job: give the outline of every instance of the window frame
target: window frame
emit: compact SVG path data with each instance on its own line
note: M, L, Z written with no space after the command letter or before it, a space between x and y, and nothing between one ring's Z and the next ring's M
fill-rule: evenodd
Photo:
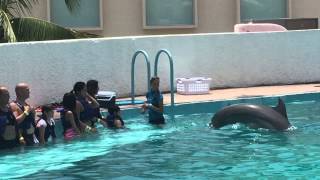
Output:
M244 23L242 22L241 21L241 10L240 6L241 2L240 1L242 0L236 0L237 11L236 15L237 13L237 17L236 17L238 25L240 23ZM292 16L292 0L286 0L287 2L287 17L285 18L291 18Z
M95 31L99 30L97 31L103 30L103 0L99 0L99 24L98 26L94 26L90 27L91 26L85 27L71 27L65 26L67 27L63 26L63 27L76 30L81 31ZM47 19L49 22L56 23L52 21L51 20L51 6L50 8L51 2L53 0L48 0L47 3ZM59 26L61 26L60 24Z
M148 0L143 0L142 6L143 16L143 29L182 29L193 28L197 28L198 26L198 14L197 1L199 0L192 0L194 5L193 8L193 24L187 24L183 25L179 24L175 25L148 25L147 22L147 17L146 10L147 12L146 1Z

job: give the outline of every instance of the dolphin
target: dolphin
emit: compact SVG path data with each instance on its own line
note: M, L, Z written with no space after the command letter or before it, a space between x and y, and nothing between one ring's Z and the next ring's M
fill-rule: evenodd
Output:
M218 129L222 127L230 124L241 123L248 125L250 127L262 128L275 130L282 131L287 130L291 125L288 120L285 104L280 97L278 100L278 105L275 107L270 107L262 105L248 104L240 104L232 105L225 107L220 110L212 117L210 125L214 128Z

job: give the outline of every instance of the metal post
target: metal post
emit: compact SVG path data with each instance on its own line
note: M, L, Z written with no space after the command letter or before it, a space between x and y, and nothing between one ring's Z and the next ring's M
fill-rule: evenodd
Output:
M171 53L167 50L166 49L162 49L156 54L155 61L154 72L154 76L157 76L158 64L159 58L161 54L161 53L165 53L168 57L170 62L170 87L171 91L170 89L171 95L171 107L174 107L174 83L173 85L174 81L174 76L173 61Z
M131 69L131 101L133 105L135 101L135 84L134 82L135 80L134 76L135 72L135 66L136 57L140 54L142 54L145 58L145 60L147 64L147 82L148 88L147 92L149 91L150 87L150 82L151 74L149 58L148 54L144 51L143 50L140 50L136 51L132 58Z

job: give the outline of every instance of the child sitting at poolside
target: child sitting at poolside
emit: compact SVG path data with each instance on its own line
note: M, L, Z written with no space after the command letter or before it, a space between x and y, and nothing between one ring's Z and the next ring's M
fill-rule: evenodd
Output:
M53 118L53 109L52 107L48 105L44 105L41 109L42 115L41 115L39 120L36 123L36 129L35 133L37 137L41 144L46 144L44 143L48 142L49 137L51 137L53 141L54 141L56 137L55 128L55 122Z
M115 105L110 107L109 106L108 111L109 115L107 116L106 121L108 127L111 128L123 128L124 126L124 122L121 117L120 110L119 106Z

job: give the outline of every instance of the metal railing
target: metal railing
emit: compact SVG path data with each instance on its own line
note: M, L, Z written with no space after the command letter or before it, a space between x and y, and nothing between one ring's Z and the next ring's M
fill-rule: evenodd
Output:
M150 89L150 84L151 72L149 58L148 54L144 51L143 50L139 50L137 51L136 51L132 58L131 69L131 100L132 104L135 104L135 80L134 76L135 72L135 65L136 57L140 54L142 54L145 58L145 60L147 64L147 84L148 88L147 93Z
M154 72L154 76L157 76L158 72L158 64L159 58L162 53L164 53L168 56L170 63L170 84L171 100L171 107L174 107L174 77L173 61L171 53L167 50L166 49L162 49L156 54L155 61Z

